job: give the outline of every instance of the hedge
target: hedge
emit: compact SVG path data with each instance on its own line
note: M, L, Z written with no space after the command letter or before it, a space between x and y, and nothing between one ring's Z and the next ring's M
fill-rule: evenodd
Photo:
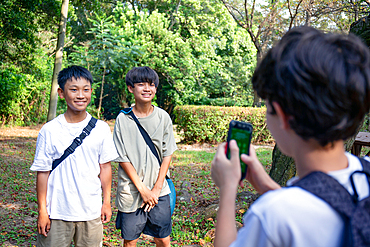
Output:
M188 143L213 143L213 144L226 141L228 127L229 123L232 119L251 123L253 126L253 134L252 143L257 144L270 144L274 141L269 131L268 131L265 119L266 107L257 108L251 107L228 107L206 106L188 106L178 106L174 109L175 119L174 121L177 126L177 130L183 142Z

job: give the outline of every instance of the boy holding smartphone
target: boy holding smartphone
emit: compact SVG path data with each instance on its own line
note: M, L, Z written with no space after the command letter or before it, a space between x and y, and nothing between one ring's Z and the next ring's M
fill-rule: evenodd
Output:
M344 141L355 134L370 106L370 51L359 39L352 35L325 34L311 27L301 27L290 30L275 47L271 49L256 70L252 80L254 88L260 97L266 100L267 109L266 118L268 126L282 152L294 158L299 177L289 180L288 186L314 172L323 172L338 181L349 193L353 194L349 176L355 171L362 171L362 166L359 159L344 150ZM293 186L282 188L270 178L257 158L253 147L251 147L249 156L242 153L241 160L248 165L246 178L262 196L253 204L244 217L244 225L237 235L235 227L235 203L237 188L240 178L239 151L235 141L230 141L231 160L226 159L223 143L219 148L212 163L212 178L220 189L220 200L216 231L215 246L341 246L346 225L341 217L329 204L302 188ZM353 177L360 198L369 197L369 184L365 174Z

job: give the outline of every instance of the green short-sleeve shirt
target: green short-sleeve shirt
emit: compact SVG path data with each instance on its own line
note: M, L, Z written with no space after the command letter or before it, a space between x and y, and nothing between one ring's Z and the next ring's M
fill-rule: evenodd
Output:
M116 148L120 158L115 159L116 162L130 162L135 169L139 177L149 190L153 188L157 180L160 167L158 161L146 143L139 130L134 120L128 115L121 113L117 117L114 130L113 137ZM154 110L149 116L142 118L138 118L139 122L145 129L151 138L161 159L168 156L172 155L177 148L173 132L173 127L171 119L167 112L160 108L154 106ZM142 199L139 192L134 184L129 178L122 168L119 165L118 172L118 180L116 202L117 210L128 213L136 211L142 203ZM160 195L161 196L169 194L170 190L166 180L164 182ZM169 171L167 175L169 176Z

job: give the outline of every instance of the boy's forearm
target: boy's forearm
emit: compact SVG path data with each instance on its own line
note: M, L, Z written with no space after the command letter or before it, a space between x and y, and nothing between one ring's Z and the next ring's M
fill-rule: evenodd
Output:
M134 184L135 186L138 190L140 193L144 188L144 187L146 188L142 181L140 179L135 169L131 163L127 162L121 162L119 163L129 178Z
M237 235L235 216L235 211L236 189L234 188L224 188L220 190L220 196L219 209L217 214L216 231L216 235L214 245L215 247L219 247L228 246L236 239Z
M46 203L47 187L50 171L44 171L46 172L40 171L37 172L36 188L38 205L38 210L39 214L42 213L47 213L46 207Z
M103 195L103 204L108 203L110 204L111 193L112 175L111 164L110 162L106 162L108 163L100 164L100 177Z
M164 180L167 174L168 169L172 158L172 155L164 157L159 171L157 180L154 186L154 187L160 191L162 190Z

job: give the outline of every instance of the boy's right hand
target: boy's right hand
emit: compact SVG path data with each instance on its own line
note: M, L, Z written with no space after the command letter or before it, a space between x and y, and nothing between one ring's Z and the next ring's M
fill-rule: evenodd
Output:
M246 179L251 183L258 193L262 195L264 193L270 190L279 189L281 188L280 185L275 182L266 172L264 168L258 159L253 145L251 145L249 153L251 154L247 155L243 154L241 156L242 161L246 164L247 164L247 170Z
M47 237L47 233L50 231L51 223L50 219L47 212L39 212L39 214L37 222L38 233L46 237Z

